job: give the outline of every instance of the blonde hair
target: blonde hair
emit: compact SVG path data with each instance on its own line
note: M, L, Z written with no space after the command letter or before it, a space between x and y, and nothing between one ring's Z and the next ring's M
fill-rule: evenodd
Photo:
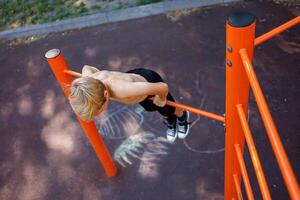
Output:
M70 92L69 97L70 103L75 113L81 118L86 121L91 121L96 111L105 103L107 99L104 95L104 93L106 89L105 85L99 80L89 77L80 77L82 78L78 78L73 81L70 87Z

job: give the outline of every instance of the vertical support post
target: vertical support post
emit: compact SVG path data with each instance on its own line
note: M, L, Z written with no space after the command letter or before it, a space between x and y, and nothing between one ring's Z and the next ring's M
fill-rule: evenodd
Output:
M88 123L82 120L78 117L77 117L87 136L95 151L97 156L101 163L105 171L108 176L115 176L117 173L117 169L98 131L93 121ZM59 49L50 49L45 55L50 66L62 89L64 93L68 100L69 92L69 90L66 90L65 86L71 84L72 80L72 76L68 74L64 73L64 70L67 70L68 68L67 64L64 59L63 55L61 54Z
M251 60L253 56L255 33L255 23L256 21L254 16L248 13L242 13L240 12L231 14L227 19L226 28L226 87L225 128L225 161L224 184L224 199L226 200L239 199L235 191L234 186L235 182L233 176L235 173L238 177L239 185L241 181L241 172L239 168L238 161L235 152L234 145L238 143L243 151L244 148L244 142L245 140L243 132L238 116L236 105L241 103L246 114L248 111L249 83L240 58L239 51L242 47L248 50Z

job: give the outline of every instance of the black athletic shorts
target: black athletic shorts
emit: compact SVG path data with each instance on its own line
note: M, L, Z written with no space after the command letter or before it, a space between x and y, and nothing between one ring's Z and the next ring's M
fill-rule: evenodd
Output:
M149 98L155 96L153 95L149 95L146 99L139 103L146 111L157 111L162 115L166 117L173 118L175 112L175 108L167 105L163 106L165 107L160 107L155 105L152 100L148 99ZM153 83L160 82L164 82L160 75L154 71L147 69L142 68L138 68L125 72L128 73L132 73L137 74L142 76L149 82ZM169 92L166 99L174 102L175 101L171 94Z

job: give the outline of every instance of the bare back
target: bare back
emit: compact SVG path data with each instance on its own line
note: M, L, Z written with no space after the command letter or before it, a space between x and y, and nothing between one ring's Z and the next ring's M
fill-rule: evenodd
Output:
M134 96L126 98L117 98L117 96L121 96L122 95L118 95L123 92L122 90L124 83L137 82L147 82L147 80L143 77L139 75L131 73L125 73L113 71L102 70L88 76L99 80L103 82L108 88L110 95L110 99L126 104L135 104L140 102L147 98L148 95Z

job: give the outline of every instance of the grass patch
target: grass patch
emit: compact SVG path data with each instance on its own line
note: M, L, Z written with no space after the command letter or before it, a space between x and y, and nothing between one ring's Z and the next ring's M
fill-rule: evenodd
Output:
M105 12L111 10L117 10L129 7L143 5L165 1L163 0L135 0L130 4L126 4L121 0L96 0L93 4L85 5L86 0L0 0L0 31L8 29L16 28L32 24L40 24L54 21L64 19L86 15L97 12Z
M178 21L179 20L184 17L188 16L196 12L201 10L201 8L192 8L188 9L183 9L177 10L173 10L167 13L167 18L174 22Z
M0 0L0 30L15 28L29 24L35 24L49 22L72 17L77 16L85 15L88 11L85 7L85 5L82 0Z
M0 31L15 28L22 27L27 25L44 23L51 22L58 20L76 17L86 15L97 12L104 12L108 10L118 10L123 8L128 7L143 5L165 1L163 0L134 0L131 5L125 5L122 0L96 0L93 4L85 5L86 0L0 0ZM106 4L108 6L106 9Z

